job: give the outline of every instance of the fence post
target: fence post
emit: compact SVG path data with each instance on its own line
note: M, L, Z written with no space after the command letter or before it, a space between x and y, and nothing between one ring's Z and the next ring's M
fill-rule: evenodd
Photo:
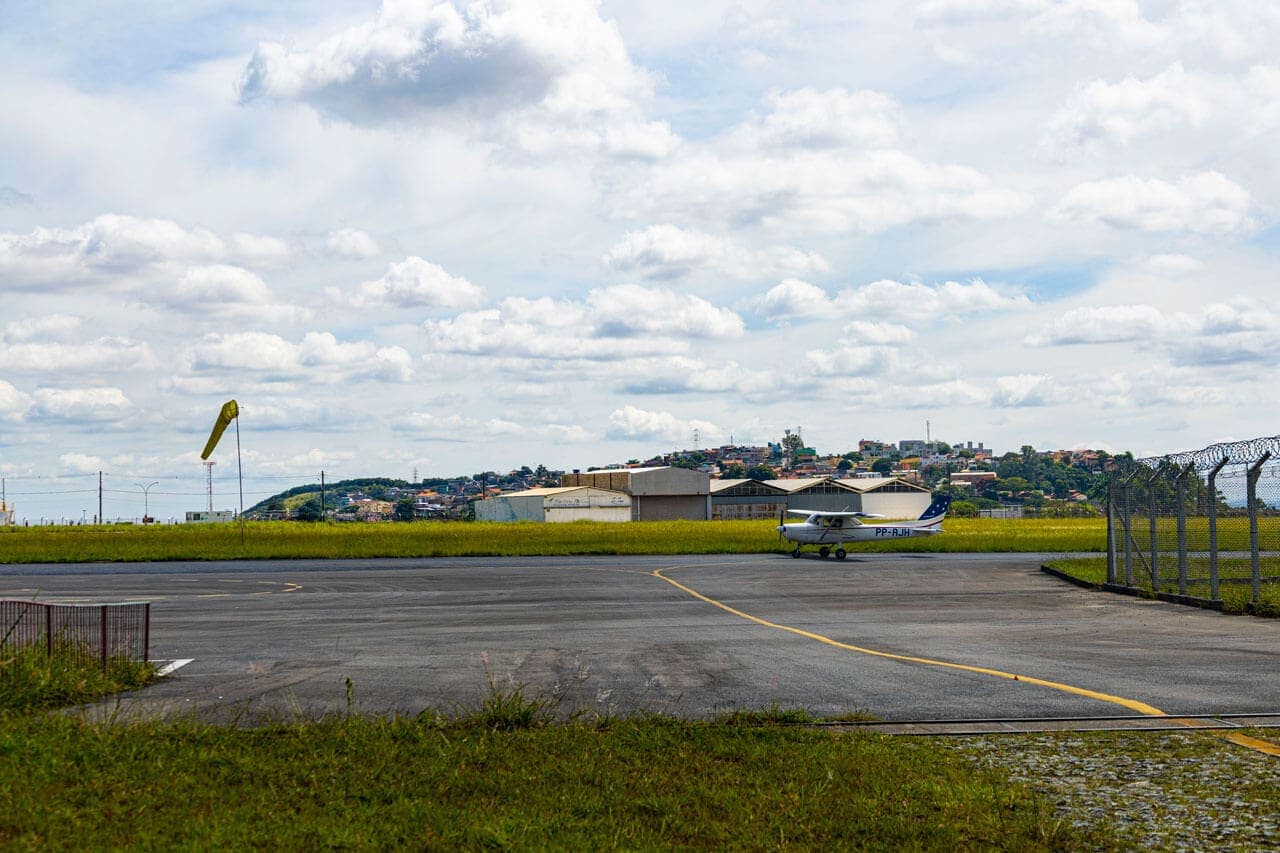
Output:
M1137 475L1140 469L1135 469L1123 482L1122 486L1124 494L1124 510L1122 515L1124 531L1124 560L1125 582L1126 587L1133 587L1134 583L1132 557L1132 547L1133 543L1131 527L1132 519L1131 494L1131 482Z
M150 601L146 601L144 611L144 631L143 654L143 663L149 663L149 644L150 622Z
M1177 514L1178 564L1178 578L1179 594L1183 596L1188 595L1188 554L1186 520L1185 495L1186 478L1194 471L1194 462L1187 465L1178 475L1175 482L1176 488Z
M1160 591L1159 565L1159 548L1157 522L1157 503L1155 485L1163 474L1166 463L1163 459L1147 483L1148 491L1149 518L1150 573L1153 593Z
M1259 604L1261 594L1261 575L1258 526L1258 512L1256 504L1256 486L1261 473L1262 466L1272 456L1268 450L1247 472L1247 502L1250 531L1252 598L1253 605Z
M1107 492L1106 496L1107 506L1107 582L1114 585L1117 581L1116 550L1114 530L1115 513L1114 498L1114 477L1109 474L1107 480Z
M44 604L46 635L46 649L47 655L51 660L53 656L52 607L50 604Z
M1210 592L1211 600L1220 602L1220 580L1218 560L1218 541L1217 518L1218 493L1216 486L1216 478L1228 461L1225 456L1210 471L1207 477L1209 497L1208 515L1209 533L1209 562Z

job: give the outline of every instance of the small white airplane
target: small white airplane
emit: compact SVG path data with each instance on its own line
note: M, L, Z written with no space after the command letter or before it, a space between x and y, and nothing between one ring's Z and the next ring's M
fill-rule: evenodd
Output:
M927 536L941 532L941 525L951 502L951 496L944 495L935 498L918 520L863 525L859 518L880 518L884 516L869 513L817 511L794 509L785 512L807 516L803 522L786 523L781 518L777 530L782 537L796 543L792 556L798 558L804 545L816 545L820 556L824 558L832 554L832 545L837 559L845 559L846 552L842 545L847 542L879 539Z

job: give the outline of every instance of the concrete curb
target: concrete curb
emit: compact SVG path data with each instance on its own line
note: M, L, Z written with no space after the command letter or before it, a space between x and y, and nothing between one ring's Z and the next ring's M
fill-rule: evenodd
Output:
M1189 606L1222 612L1224 603L1194 597L1162 592L1152 594L1140 589L1109 583L1100 584L1074 577L1056 568L1042 564L1041 571L1062 580L1085 589L1127 595L1134 597L1153 599L1185 606Z

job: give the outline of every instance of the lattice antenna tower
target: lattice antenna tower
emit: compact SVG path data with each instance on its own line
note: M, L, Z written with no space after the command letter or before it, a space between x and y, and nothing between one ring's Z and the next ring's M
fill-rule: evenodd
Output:
M208 460L203 463L206 469L207 512L213 513L213 479L212 475L213 467L216 463L212 460Z

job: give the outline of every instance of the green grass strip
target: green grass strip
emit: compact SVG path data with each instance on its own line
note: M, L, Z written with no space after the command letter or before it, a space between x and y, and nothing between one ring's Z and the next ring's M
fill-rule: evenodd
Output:
M1280 585L1268 582L1261 585L1259 602L1253 602L1252 586L1248 581L1248 559L1223 559L1224 568L1220 585L1220 597L1223 612L1280 618ZM1082 558L1056 559L1047 562L1049 566L1085 583L1100 587L1107 582L1107 562L1105 557L1086 557ZM1207 569L1189 585L1188 592L1192 597L1210 599L1210 588L1205 574ZM1275 577L1277 573L1276 560L1272 558L1264 561L1263 572L1266 577ZM1166 591L1177 591L1166 586ZM1229 570L1236 564L1234 572Z
M239 524L15 528L0 532L0 563L321 558L372 558L620 554L643 555L726 553L784 553L794 546L780 540L773 521L676 521L662 522L540 524L536 523L430 522L371 524L260 522L246 524L242 535ZM848 546L852 552L1101 552L1105 547L1105 519L947 519L942 534L930 537L865 542Z

